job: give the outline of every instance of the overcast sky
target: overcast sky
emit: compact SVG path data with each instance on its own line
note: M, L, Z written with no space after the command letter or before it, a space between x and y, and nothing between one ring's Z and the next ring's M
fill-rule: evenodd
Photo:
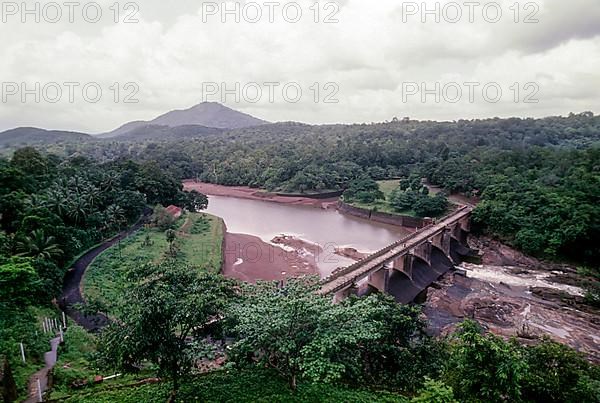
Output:
M203 101L223 101L228 106L270 121L301 121L309 123L344 123L381 121L408 116L415 119L450 120L464 118L565 115L571 112L600 111L600 4L597 0L479 1L480 5L459 1L426 1L430 14L425 14L421 2L346 0L331 2L298 1L286 7L260 0L243 8L245 1L239 2L239 23L234 13L222 15L224 8L234 9L234 2L203 4L193 0L124 2L112 7L116 0L100 0L91 5L67 6L60 0L53 4L28 1L29 15L19 2L2 2L0 29L0 81L3 87L0 108L0 130L21 126L103 132L132 120L148 120L170 110L187 108ZM98 9L102 10L102 18L94 24ZM259 21L253 22L259 9L263 13ZM128 95L138 103L124 102ZM96 96L96 88L102 89L102 96ZM303 15L294 23L299 9Z

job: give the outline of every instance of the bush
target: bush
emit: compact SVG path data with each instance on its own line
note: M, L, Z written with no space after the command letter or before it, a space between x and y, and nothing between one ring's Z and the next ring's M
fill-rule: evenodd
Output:
M154 212L150 221L160 229L164 231L173 228L175 222L175 218L167 212L165 208L159 205L154 208Z
M584 379L589 370L589 364L582 355L568 346L545 339L538 345L524 349L529 369L523 383L523 399L528 400L546 402L580 401L584 402L593 401L588 399L580 400L574 396L578 394L584 396L594 389L594 382L597 388L598 382L590 379Z
M520 401L522 382L527 370L527 364L520 349L516 343L508 343L493 334L484 334L478 324L472 321L466 321L461 324L452 344L452 353L446 369L445 377L460 401L484 401L488 402L509 401Z
M424 387L417 396L411 399L411 403L458 403L454 398L454 394L452 388L448 386L442 382L429 379L427 379L424 385Z

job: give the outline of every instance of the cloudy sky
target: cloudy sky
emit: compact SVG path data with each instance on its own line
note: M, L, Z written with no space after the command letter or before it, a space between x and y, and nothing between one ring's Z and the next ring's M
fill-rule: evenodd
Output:
M273 2L200 2L196 0L121 2L102 0L69 6L60 1L33 2L1 2L0 80L2 87L0 110L0 130L21 126L76 130L97 133L110 130L130 120L150 119L171 109L183 109L203 101L214 101L270 121L301 121L309 123L372 122L407 116L417 119L451 120L460 118L565 115L571 112L600 111L600 5L597 0L546 0L454 1L403 2L398 0L360 0Z

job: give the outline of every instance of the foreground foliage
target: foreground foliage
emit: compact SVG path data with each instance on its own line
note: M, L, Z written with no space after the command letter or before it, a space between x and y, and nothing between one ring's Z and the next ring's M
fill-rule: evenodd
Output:
M435 343L424 334L424 325L416 308L397 304L391 298L377 295L359 299L349 299L334 306L328 298L315 295L316 283L305 279L296 280L290 279L282 289L271 283L247 287L241 301L232 308L233 331L238 340L233 346L230 359L241 367L257 363L262 366L274 368L290 382L290 388L295 389L300 378L306 381L332 383L342 380L360 384L396 384L406 388L417 387L422 376L435 374L440 365L435 356ZM413 362L412 366L406 366L405 362Z
M121 307L122 314L120 320L112 324L103 332L101 349L102 359L107 366L128 371L136 370L145 359L158 366L160 375L167 375L172 379L174 393L178 390L180 377L188 373L197 361L210 349L210 345L204 342L204 338L211 334L210 322L220 320L224 307L232 293L229 283L218 275L206 272L200 272L195 268L177 265L172 261L167 261L159 265L144 265L128 273L129 287L126 291L125 306Z

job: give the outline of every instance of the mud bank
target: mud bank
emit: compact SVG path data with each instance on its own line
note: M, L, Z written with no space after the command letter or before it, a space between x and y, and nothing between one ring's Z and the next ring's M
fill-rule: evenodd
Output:
M297 277L305 275L318 275L318 269L315 261L300 250L289 248L283 248L277 245L266 243L258 237L246 234L226 233L224 247L224 261L223 274L228 277L251 283L261 280L266 281L277 281L292 277Z
M196 182L192 180L186 180L182 182L185 190L195 190L206 195L232 197L246 199L268 201L285 204L300 205L310 206L320 208L335 208L338 200L338 196L324 199L320 199L308 197L292 196L283 196L244 186L226 186L200 182Z
M346 247L344 248L335 248L335 249L334 253L340 256L346 257L355 261L359 261L365 258L370 254L362 252L361 252L355 249L355 248Z
M269 244L258 237L246 234L229 233L225 235L224 261L223 274L229 277L252 283L260 280L269 281L277 281L287 278L309 275L320 275L319 264L325 260L333 262L338 261L341 266L348 262L342 259L336 260L336 256L356 260L366 255L352 248L334 248L325 250L320 245L305 241L296 237L282 234L273 238Z

